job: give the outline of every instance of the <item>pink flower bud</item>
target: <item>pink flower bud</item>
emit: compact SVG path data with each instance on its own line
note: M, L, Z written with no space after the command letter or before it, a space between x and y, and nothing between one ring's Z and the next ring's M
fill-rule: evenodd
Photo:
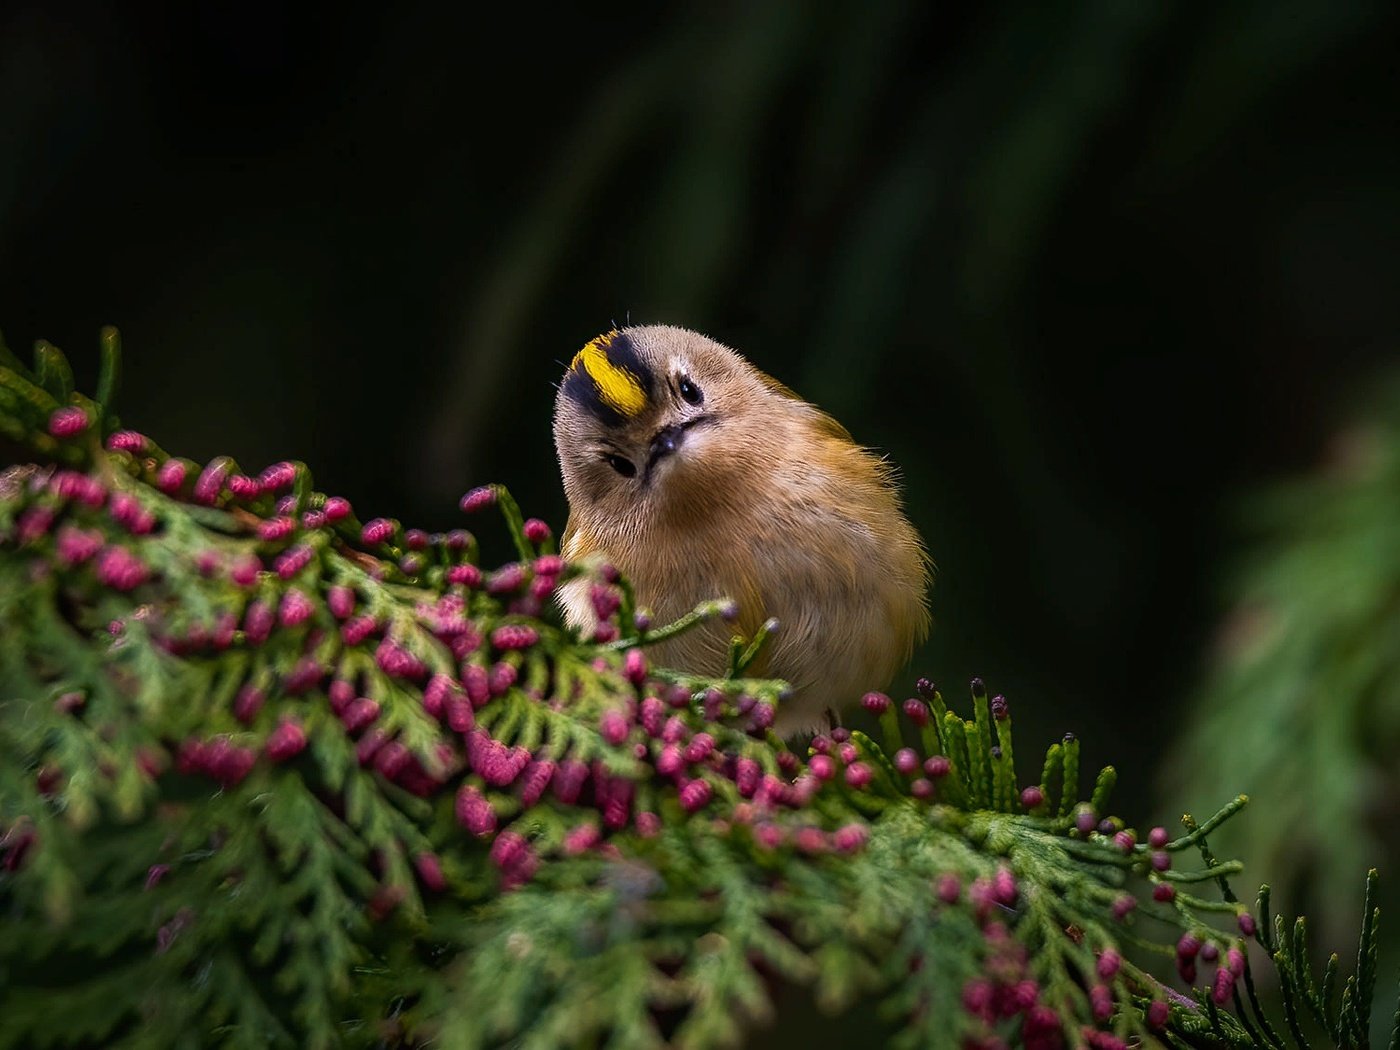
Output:
M460 509L466 513L473 513L487 506L493 505L496 501L496 494L494 488L487 486L482 486L471 490L464 495L460 502Z
M145 436L133 430L124 430L115 432L107 438L106 448L111 451L125 451L138 454L145 450L147 443Z
M533 564L533 570L537 576L558 576L563 572L565 565L564 559L557 555L543 555L536 558Z
M83 563L91 559L102 549L103 537L101 533L94 530L84 530L71 525L64 525L58 530L55 547L57 557L60 563L71 566Z
M1212 997L1217 1005L1223 1005L1230 1000L1234 987L1235 977L1228 968L1220 967L1216 972L1213 983Z
M610 710L603 713L600 719L600 730L603 737L608 743L617 746L622 744L628 736L630 727L627 719L622 713L616 710Z
M859 824L849 824L835 831L832 837L832 844L837 851L843 853L854 853L863 848L869 838L869 831L866 826Z
M242 723L249 724L254 720L264 704L266 697L264 691L250 684L246 684L241 687L236 696L233 707L233 715Z
M648 670L647 661L644 653L639 649L631 649L625 654L623 671L626 678L634 685L640 686L647 676Z
M278 618L280 624L284 627L294 627L304 622L314 614L315 608L310 599L300 590L293 588L285 593L280 604Z
M1146 1019L1150 1028L1161 1031L1167 1023L1170 1013L1168 1003L1163 1000L1154 1000L1149 1005L1146 1012Z
M284 762L298 754L306 747L307 741L305 732L299 723L292 721L285 721L280 724L266 740L265 751L269 759L276 763Z
M531 647L537 643L539 639L538 632L530 626L521 624L509 624L496 628L491 635L491 643L497 650L504 651L523 650Z
M586 852L594 847L602 838L600 830L596 825L590 823L577 826L565 834L562 845L565 853L569 855L576 855Z
M349 517L352 512L352 507L348 500L341 497L331 497L326 500L323 510L327 522L335 523Z
M1093 1015L1096 1021L1102 1022L1106 1021L1113 1015L1114 1003L1111 991L1106 985L1096 984L1090 990L1090 1002Z
M856 761L847 766L845 773L846 783L853 788L860 789L868 785L872 778L872 771L869 765L861 761Z
M925 760L923 767L925 774L933 780L937 780L947 775L951 769L951 761L944 755L935 755Z
M237 586L244 588L251 587L257 580L258 575L262 570L262 563L255 555L245 554L234 561L229 572L230 580Z
M525 538L530 542L537 545L545 543L551 536L551 530L545 522L536 518L532 518L525 521L523 527Z
M752 711L751 719L754 729L760 731L766 730L772 726L775 718L775 709L772 703L765 701L756 703Z
M1098 958L1096 968L1098 975L1103 981L1110 981L1118 974L1122 961L1121 955L1115 950L1110 948L1104 950Z
M196 480L192 494L195 502L206 505L214 505L222 493L231 469L231 460L227 457L215 457L204 469Z
M740 796L744 798L752 798L756 793L761 782L762 772L761 768L755 760L745 757L741 757L736 760L735 771L735 783Z
M173 495L181 489L186 481L187 471L186 465L183 461L175 459L169 459L158 469L155 482L157 488L166 494Z
M294 464L285 461L271 465L264 470L259 478L260 486L269 493L289 487L296 481L296 468Z
M359 645L372 635L377 628L377 622L373 616L364 615L347 620L341 627L341 638L345 645L352 647Z
M292 534L295 529L295 522L289 517L279 517L262 521L258 524L258 534L260 539L270 542L280 540Z
M1172 884L1165 882L1159 882L1153 886L1153 899L1160 903L1171 903L1175 898L1176 892Z
M249 501L257 498L262 492L262 487L257 480L242 474L234 474L228 478L227 484L230 492L235 498L244 501Z
M1125 894L1117 898L1112 905L1111 910L1113 917L1120 921L1124 920L1137 906L1137 902L1135 898L1130 895Z
M442 892L446 887L446 880L443 873L440 860L436 854L431 852L421 852L414 857L414 865L419 877L425 888L432 892Z
M446 575L449 582L465 586L469 588L475 588L480 585L482 578L481 570L477 566L469 564L462 564L450 567Z
M380 705L371 698L360 697L349 703L341 714L341 720L347 731L353 734L363 730L378 718L380 711Z
M376 518L365 524L361 531L361 541L368 546L375 546L386 542L393 536L396 529L395 523L385 518Z
M291 580L309 565L315 555L312 548L304 544L298 544L279 554L274 562L274 568L280 578L284 580Z
M100 582L119 591L131 591L149 579L149 571L145 564L133 553L120 546L108 546L98 553L95 572Z
M51 414L48 424L48 430L51 435L58 438L68 438L76 435L87 429L89 422L86 412L81 408L73 406L58 409Z
M893 757L893 764L898 771L906 776L914 774L920 767L920 761L916 752L911 747L898 749Z
M1167 845L1169 840L1167 830L1159 825L1150 830L1148 838L1149 845L1155 849L1159 849Z
M490 804L477 789L469 785L463 785L457 794L455 806L456 817L460 825L471 834L483 838L496 831L497 821L496 815Z
M1131 853L1135 845L1135 837L1132 832L1126 830L1118 832L1114 835L1114 843L1115 847L1125 854Z
M714 739L709 733L699 732L692 738L683 751L683 756L688 763L698 763L704 761L712 752L714 748Z
M1028 810L1034 810L1045 802L1043 790L1038 786L1031 785L1025 788L1021 793L1021 803L1023 807Z
M340 620L347 620L352 614L355 607L355 594L351 588L341 585L333 585L327 591L327 605L334 616Z
M565 759L559 763L552 784L553 792L558 800L568 806L576 803L589 777L589 768L583 763L574 759Z
M836 765L832 758L824 754L820 754L810 757L808 767L813 776L822 781L829 781L835 776Z
M656 760L656 770L663 776L674 776L684 768L685 764L680 747L674 744L668 744L663 746Z
M528 763L521 777L520 788L520 798L523 806L529 807L537 803L552 780L557 768L555 763L549 760L538 760ZM471 705L467 705L469 711Z
M639 811L635 817L635 823L638 834L644 838L653 838L661 832L661 819L656 813L649 811Z
M864 709L877 716L885 713L890 707L891 702L888 696L875 690L864 694L861 702Z
M693 779L684 784L680 790L679 797L682 808L689 812L695 812L707 804L712 796L712 789L709 783L702 779Z
M1242 935L1247 938L1251 938L1255 936L1257 928L1255 919L1249 912L1242 912L1238 918L1238 926Z

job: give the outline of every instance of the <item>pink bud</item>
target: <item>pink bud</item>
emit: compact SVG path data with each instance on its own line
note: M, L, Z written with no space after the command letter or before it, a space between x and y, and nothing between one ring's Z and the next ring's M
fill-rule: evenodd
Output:
M869 837L869 831L866 826L859 824L849 824L835 831L832 837L832 844L838 852L845 853L857 852L865 845Z
M145 450L147 443L145 436L133 430L122 430L114 433L108 437L106 444L107 449L111 451L126 451L137 454Z
M565 853L571 855L576 855L586 852L594 847L601 839L601 832L597 826L591 823L577 826L565 834L562 845Z
M537 545L546 542L551 536L551 530L545 522L539 519L531 518L524 522L523 531L527 540Z
M712 794L712 789L709 783L702 779L695 779L689 781L681 787L679 797L682 808L689 812L695 812L708 803Z
M1171 903L1175 898L1176 892L1174 888L1170 883L1164 882L1159 882L1153 886L1153 899L1160 903Z
M477 566L469 564L462 564L450 567L446 575L449 582L462 585L472 589L480 585L482 578L481 570Z
M288 581L297 575L310 564L314 556L312 548L304 544L298 544L279 554L274 562L274 568L280 578Z
M326 500L323 510L327 522L335 523L345 519L352 513L352 507L348 500L341 497L331 497Z
M1151 829L1149 833L1148 840L1149 844L1155 849L1159 849L1165 846L1168 842L1168 834L1165 828L1157 826Z
M260 522L258 528L258 536L265 541L278 541L292 534L295 528L295 522L290 517L278 517Z
M1090 1003L1094 1019L1100 1022L1107 1021L1113 1014L1114 1005L1112 993L1106 985L1098 984L1090 988Z
M496 494L494 488L487 486L482 486L471 490L463 496L460 502L460 509L466 513L473 513L496 502Z
M279 611L279 622L284 627L294 627L304 622L314 614L315 608L310 599L300 590L293 588L286 592L281 601Z
M813 755L809 760L808 768L815 777L823 781L829 781L835 776L836 766L832 758L824 754Z
M656 760L656 770L663 776L674 776L684 768L685 764L680 748L674 744L668 744L663 746Z
M865 787L870 783L873 774L870 766L863 761L856 761L847 766L845 773L845 779L847 784L852 787L858 789Z
M59 408L50 415L48 426L49 433L53 436L59 438L68 438L80 433L87 429L89 422L87 415L83 409L75 406Z
M761 768L755 760L745 757L741 757L736 760L735 773L735 782L740 796L744 798L752 798L758 789L762 774Z
M712 752L714 748L714 739L709 733L701 732L696 734L687 745L683 752L683 756L688 763L698 763L704 761Z
M155 483L157 488L164 493L173 495L182 488L186 480L187 468L183 461L175 459L169 459L158 469Z
M497 818L489 802L473 786L465 785L459 789L456 800L456 816L459 823L470 833L478 837L486 837L495 831L497 824Z
M661 819L656 813L649 811L639 811L635 817L635 823L638 834L644 838L653 838L661 832Z
M893 757L893 764L898 771L905 775L913 775L920 767L920 761L916 752L911 747L898 749Z
M875 691L865 693L861 700L863 708L877 716L885 713L890 707L891 702L888 695Z
M1023 807L1028 810L1033 810L1040 806L1044 803L1044 793L1040 787L1032 785L1025 788L1021 793L1021 803Z
M213 505L222 493L231 468L231 461L226 457L215 457L204 469L196 481L193 491L193 497L196 502L207 505Z
M306 735L301 725L293 721L285 721L280 724L269 737L265 746L266 754L271 761L278 763L288 760L301 752L306 747L307 741Z
M1249 912L1244 912L1239 915L1238 920L1238 924L1241 934L1247 938L1251 938L1255 936L1257 926L1254 918Z
M431 852L421 852L414 858L414 864L420 880L426 889L432 892L440 892L446 888L446 880L443 873L440 860L437 855Z
M102 549L103 537L100 532L81 529L71 525L64 525L58 530L55 547L57 559L65 565L76 565L90 560Z
M228 478L227 482L230 493L237 499L245 501L256 499L262 492L262 487L257 480L242 474L234 474Z
M1165 1027L1170 1013L1168 1003L1162 1000L1155 1000L1150 1003L1146 1012L1146 1019L1149 1026L1155 1030L1160 1030Z
M1121 966L1122 961L1121 956L1116 950L1110 948L1104 950L1098 959L1096 969L1100 978L1105 981L1112 980L1117 974Z
M615 710L608 710L602 715L600 721L600 730L605 740L615 746L619 745L628 737L629 727L626 717L620 712Z
M262 571L262 563L255 555L245 554L234 561L229 572L230 580L237 586L245 588L250 587L257 581L258 574Z
M634 685L641 685L645 679L648 672L647 661L644 653L639 649L632 649L627 651L624 661L624 676Z
M926 775L935 781L949 774L951 767L950 759L942 755L935 755L925 760L923 768Z
M265 693L251 684L246 684L240 688L236 696L233 707L233 715L242 723L249 724L253 721L265 702Z
M365 524L361 531L361 540L365 545L372 546L382 544L392 537L396 529L395 523L385 518L376 518Z
M351 588L341 585L333 585L327 591L327 605L334 616L340 620L347 620L352 614L355 607L355 594Z
M537 643L539 639L538 632L532 627L522 624L509 624L496 628L491 635L491 643L497 650L504 651L523 650L531 647Z

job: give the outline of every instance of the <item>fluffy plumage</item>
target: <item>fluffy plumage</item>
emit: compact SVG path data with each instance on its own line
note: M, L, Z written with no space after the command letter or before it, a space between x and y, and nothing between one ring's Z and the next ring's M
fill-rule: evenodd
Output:
M700 601L725 595L739 602L741 633L750 634L769 616L781 622L758 672L789 681L795 693L779 710L775 728L786 735L818 726L827 707L841 707L869 689L884 687L927 633L930 563L918 535L903 515L889 466L879 457L856 445L841 425L723 345L690 330L646 325L601 335L576 355L559 389L553 430L571 513L561 549L569 560L595 558L613 563L632 580L640 604L660 623L682 615ZM732 629L719 621L660 645L654 658L668 666L704 673L722 673ZM560 599L569 622L586 630L596 625L586 580L564 587Z

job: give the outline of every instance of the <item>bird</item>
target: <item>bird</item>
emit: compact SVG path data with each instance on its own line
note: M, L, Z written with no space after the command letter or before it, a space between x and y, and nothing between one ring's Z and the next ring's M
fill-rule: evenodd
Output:
M629 580L638 603L659 623L673 621L708 599L727 598L737 604L733 623L717 619L657 644L651 659L662 666L699 675L720 676L726 671L733 635L750 637L772 618L778 622L752 673L787 682L772 728L783 738L822 728L840 708L867 692L884 688L929 633L932 560L901 506L894 469L883 457L857 444L841 424L725 345L692 330L665 324L616 328L591 340L573 356L558 389L552 428L569 512L559 551L569 562L613 566ZM560 586L557 598L566 622L586 636L599 626L592 581L581 575Z

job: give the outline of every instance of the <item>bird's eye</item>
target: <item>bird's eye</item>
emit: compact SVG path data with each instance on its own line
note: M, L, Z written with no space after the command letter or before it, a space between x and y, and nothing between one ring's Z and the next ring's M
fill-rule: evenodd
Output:
M703 393L688 376L683 376L679 378L678 387L680 395L684 400L692 405L699 405L703 400Z
M607 454L603 457L617 473L628 478L635 476L636 472L636 467L631 461L624 457L616 454Z

